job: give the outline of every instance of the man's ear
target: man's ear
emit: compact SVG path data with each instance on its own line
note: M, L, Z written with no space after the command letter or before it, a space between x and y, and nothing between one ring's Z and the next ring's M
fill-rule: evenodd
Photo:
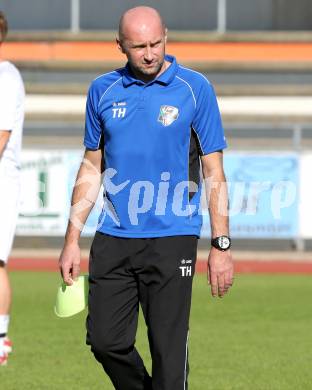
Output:
M118 38L116 38L116 41L118 49L124 54L125 54L125 52L122 45L121 40Z
M167 43L168 30L169 29L165 28L165 33L164 31L165 37L165 43Z

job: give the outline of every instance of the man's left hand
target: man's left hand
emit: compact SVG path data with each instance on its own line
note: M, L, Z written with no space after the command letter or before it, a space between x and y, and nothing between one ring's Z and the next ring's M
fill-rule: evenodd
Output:
M223 297L229 290L233 283L234 277L234 269L232 257L230 250L225 251L223 252L213 247L212 246L208 259L208 283L211 287L211 293L213 297Z

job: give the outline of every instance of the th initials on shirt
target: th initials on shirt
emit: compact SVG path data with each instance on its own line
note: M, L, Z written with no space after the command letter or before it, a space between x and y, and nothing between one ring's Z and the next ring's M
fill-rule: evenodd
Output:
M124 107L120 108L112 108L113 114L113 118L117 118L115 117L121 118L125 117L126 112L126 108Z

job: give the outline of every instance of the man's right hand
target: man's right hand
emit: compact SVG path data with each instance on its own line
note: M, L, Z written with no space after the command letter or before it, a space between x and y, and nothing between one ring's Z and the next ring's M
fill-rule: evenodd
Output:
M71 243L69 244L65 244L61 253L59 260L59 266L62 277L66 285L72 285L74 281L76 281L80 273L80 268L81 254L80 249L78 243Z

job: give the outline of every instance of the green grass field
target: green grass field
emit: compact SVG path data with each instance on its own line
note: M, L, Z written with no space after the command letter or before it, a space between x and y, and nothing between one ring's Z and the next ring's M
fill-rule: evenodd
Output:
M210 296L204 275L195 277L191 325L190 348L190 367L189 390L228 390L232 389L261 390L312 389L312 313L311 294L312 290L311 277L307 276L257 275L241 275L236 278L234 288L226 298L213 300ZM109 390L114 389L85 344L85 312L69 319L59 319L54 315L53 307L59 276L53 273L11 272L11 278L14 289L14 301L10 334L14 342L14 350L7 367L0 368L0 390L95 390L99 389ZM150 368L150 363L144 326L141 322L138 334L137 346Z

